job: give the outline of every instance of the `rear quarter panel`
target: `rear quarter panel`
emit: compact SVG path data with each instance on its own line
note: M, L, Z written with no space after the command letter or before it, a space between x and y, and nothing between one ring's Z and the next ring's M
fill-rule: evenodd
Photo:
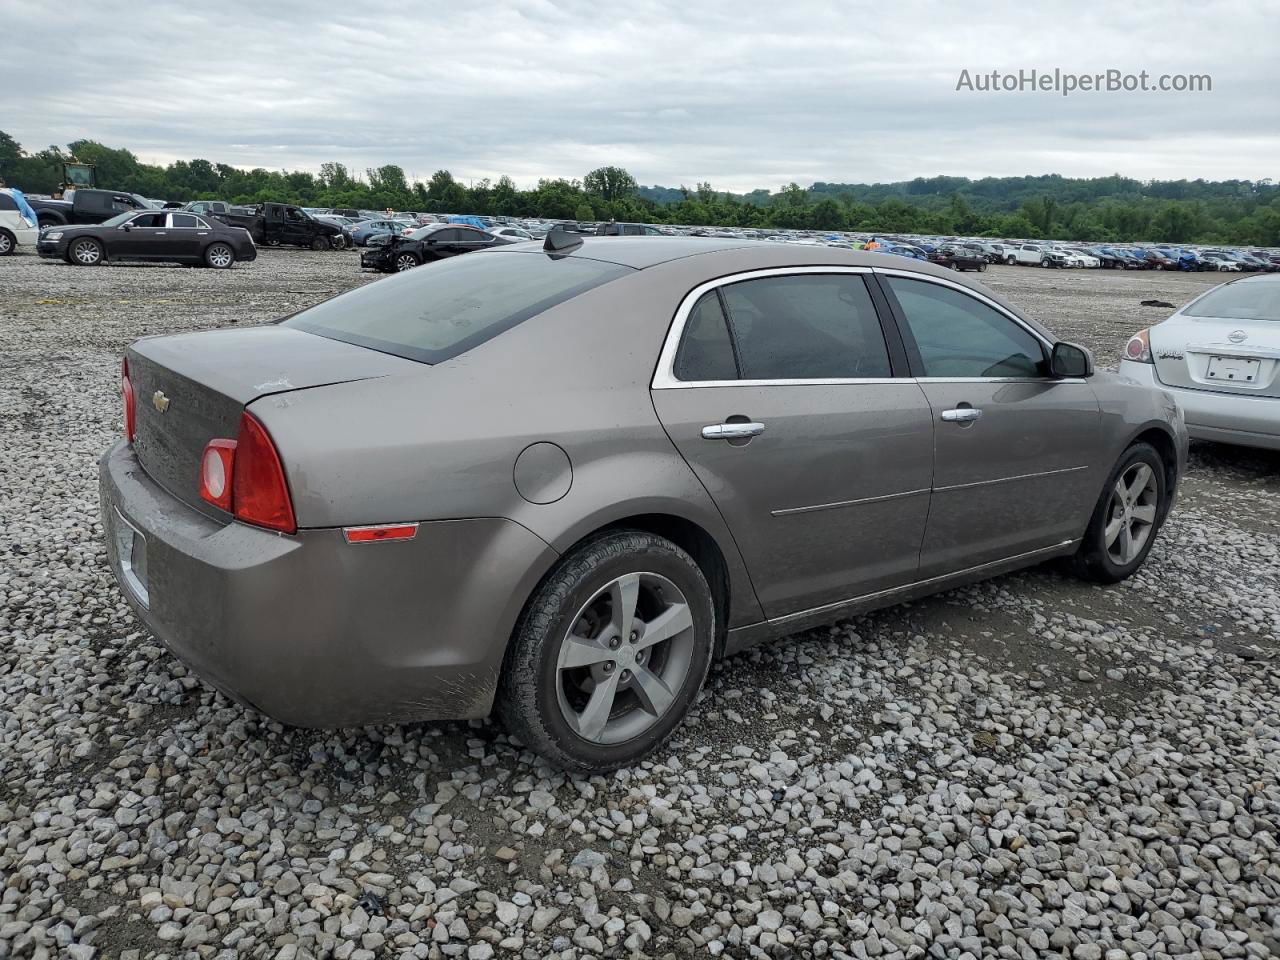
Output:
M300 527L324 527L414 520L504 517L520 523L561 553L598 528L638 514L666 513L695 523L716 540L728 568L732 600L729 620L732 627L763 619L736 545L713 502L668 438L654 411L648 389L663 339L681 295L707 277L699 271L654 269L627 275L527 321L452 360L408 374L266 397L249 406L267 427L283 454ZM554 443L566 452L573 467L569 491L553 503L534 504L520 496L512 472L522 450L537 442Z

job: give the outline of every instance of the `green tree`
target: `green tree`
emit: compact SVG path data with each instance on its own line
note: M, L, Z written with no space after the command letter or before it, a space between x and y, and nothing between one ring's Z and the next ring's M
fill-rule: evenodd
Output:
M638 188L637 182L625 169L615 166L604 166L596 169L587 174L583 181L583 187L588 193L598 195L607 202L611 203L633 194Z

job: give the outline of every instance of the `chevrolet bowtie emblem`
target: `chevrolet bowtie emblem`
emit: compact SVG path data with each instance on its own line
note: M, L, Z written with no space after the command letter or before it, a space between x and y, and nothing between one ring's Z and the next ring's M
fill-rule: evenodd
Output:
M168 408L170 404L170 400L162 391L158 390L153 394L152 403L155 409L160 413L164 413Z

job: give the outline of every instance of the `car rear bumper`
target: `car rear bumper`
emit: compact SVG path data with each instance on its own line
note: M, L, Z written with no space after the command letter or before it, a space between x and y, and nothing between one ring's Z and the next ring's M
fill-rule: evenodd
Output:
M1204 390L1189 389L1166 385L1159 379L1154 365L1122 360L1119 369L1121 375L1169 393L1174 397L1183 411L1189 436L1193 438L1270 449L1280 449L1280 398L1255 397Z
M130 448L120 440L100 458L100 498L109 562L124 594L147 627L198 675L229 696L282 722L305 727L345 727L377 723L486 716L490 710L507 642L526 598L557 558L555 551L521 524L497 518L423 522L413 540L348 545L339 529L310 529L288 536L240 523L211 520L170 495L146 474Z
M40 232L38 228L21 228L5 226L0 224L1 227L13 235L16 246L31 246L36 244L38 240Z

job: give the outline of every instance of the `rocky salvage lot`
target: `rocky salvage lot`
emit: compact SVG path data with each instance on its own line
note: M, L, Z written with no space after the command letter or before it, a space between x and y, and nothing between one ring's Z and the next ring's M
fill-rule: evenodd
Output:
M326 733L283 729L209 691L139 627L107 571L97 518L96 457L119 432L118 361L124 344L143 334L268 320L363 281L353 254L266 250L257 262L226 272L153 266L80 269L20 255L0 263L0 958L180 958L689 957L1275 957L1280 951L1280 456L1197 444L1180 504L1141 574L1114 589L1084 585L1045 567L790 638L716 666L694 717L653 761L609 777L574 781L534 761L488 722ZM1169 312L1138 305L1150 297L1180 304L1216 278L1206 275L1050 271L996 267L982 279L1110 364L1129 333Z

